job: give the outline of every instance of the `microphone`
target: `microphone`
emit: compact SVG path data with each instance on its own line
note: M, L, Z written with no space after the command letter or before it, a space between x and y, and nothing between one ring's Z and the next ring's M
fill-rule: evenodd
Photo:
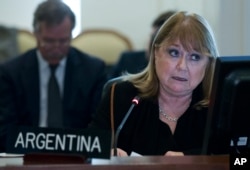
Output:
M120 132L128 118L132 111L135 106L139 104L139 102L140 98L137 96L135 96L132 101L132 104L126 114L122 121L118 127L116 133L115 132L114 147L114 156L117 156L117 147L118 139Z

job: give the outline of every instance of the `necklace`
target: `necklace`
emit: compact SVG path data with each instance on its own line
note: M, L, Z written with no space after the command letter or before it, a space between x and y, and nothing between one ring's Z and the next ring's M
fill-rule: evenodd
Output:
M168 115L160 108L159 109L160 114L161 114L168 120L173 122L177 122L178 120L178 118L175 118Z

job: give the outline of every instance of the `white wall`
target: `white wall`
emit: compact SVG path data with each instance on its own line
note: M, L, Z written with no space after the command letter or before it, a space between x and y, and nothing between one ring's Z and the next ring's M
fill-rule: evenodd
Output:
M32 30L32 25L33 13L38 3L42 1L40 0L21 0L23 1L16 0L18 1L12 0L1 0L0 11L0 24L3 24L12 27L19 27L25 29Z
M246 37L250 38L249 35L249 30L245 30L246 26L250 24L250 22L246 20L244 10L246 10L245 5L246 0L234 1L236 0L222 0L220 1L220 5L219 16L218 14L219 20L218 25L220 28L218 31L219 44L222 55L234 55L245 54L248 52L245 48L245 39ZM249 8L250 6L248 6L248 10Z
M244 40L243 41L243 53L246 54L250 55L250 18L249 20L250 12L250 1L245 0L242 5L243 5L243 36Z
M146 47L149 37L151 25L152 21L162 12L168 10L184 10L196 12L203 15L202 6L202 0L197 1L197 0L148 0L126 0L122 1L112 0L83 0L82 3L82 19L83 29L87 28L96 27L111 28L119 31L131 39L136 49L141 49ZM189 5L193 3L195 5Z
M96 27L109 28L117 30L130 38L136 50L137 49L141 49L145 47L149 37L151 23L154 18L163 11L171 9L192 11L202 15L207 18L214 30L220 51L220 55L250 55L250 30L250 21L248 17L250 14L250 0L169 0L92 0L82 0L82 10L81 29L83 30L89 28ZM21 1L13 0L2 0L0 8L1 13L0 18L0 24L28 29L32 31L32 23L33 13L37 4L43 0L25 0Z

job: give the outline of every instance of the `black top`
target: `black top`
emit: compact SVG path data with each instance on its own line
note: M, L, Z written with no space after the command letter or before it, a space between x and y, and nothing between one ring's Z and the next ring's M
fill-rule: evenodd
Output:
M118 148L125 150L129 155L132 151L144 155L163 155L168 151L181 151L185 154L200 154L201 150L205 126L207 109L205 108L198 110L194 109L192 105L201 99L201 85L193 92L193 99L190 106L186 112L179 118L174 135L173 136L168 125L162 122L159 118L159 108L157 100L149 99L141 99L138 105L134 107L134 108L123 128L120 133L118 143ZM132 100L138 93L136 88L130 82L120 82L115 86L114 103L114 115L115 129L118 127L129 108L131 106ZM92 122L90 127L97 127L103 129L110 129L111 125L110 120L110 90L109 90L98 109L97 115Z

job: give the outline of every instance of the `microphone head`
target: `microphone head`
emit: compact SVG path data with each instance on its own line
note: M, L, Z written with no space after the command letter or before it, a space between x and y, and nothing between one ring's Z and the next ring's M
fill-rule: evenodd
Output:
M135 96L132 101L133 104L138 105L139 103L140 97L136 96Z

